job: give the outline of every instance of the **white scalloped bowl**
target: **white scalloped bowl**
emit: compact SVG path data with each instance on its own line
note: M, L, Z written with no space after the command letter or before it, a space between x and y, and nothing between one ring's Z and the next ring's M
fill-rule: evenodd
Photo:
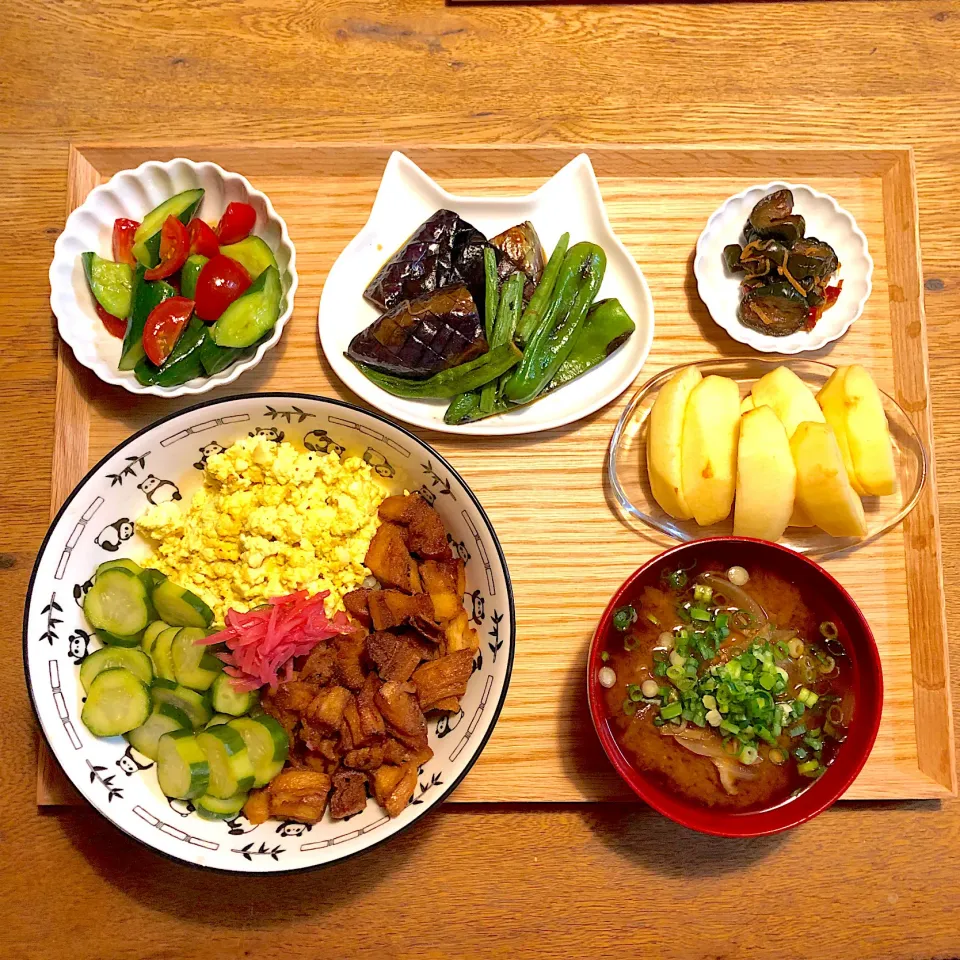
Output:
M795 354L819 349L840 338L861 315L872 288L873 262L868 250L867 240L851 214L838 205L835 199L806 185L775 181L764 185L755 185L725 201L709 219L697 243L694 268L699 294L715 322L734 339L761 352L783 354ZM754 205L767 194L785 188L793 192L795 202L794 211L806 218L806 235L818 237L831 245L837 253L840 263L839 279L844 283L838 302L825 312L812 331L801 331L782 338L766 335L743 325L737 317L740 294L740 277L727 271L722 258L723 247L741 241L743 227Z
M187 395L198 395L233 381L260 362L267 351L277 343L292 313L298 280L295 264L295 250L285 223L265 194L255 189L244 176L226 171L215 163L178 158L165 162L149 161L132 170L121 171L91 192L82 205L71 213L55 246L49 274L52 309L57 318L59 334L72 349L78 361L104 381L135 393L172 398ZM109 334L97 316L93 298L85 278L80 255L89 250L111 259L112 230L115 219L124 216L138 221L155 206L179 192L201 186L206 191L199 211L205 220L218 220L229 202L239 201L251 204L258 214L252 233L262 238L275 254L281 274L282 295L280 316L270 338L259 345L253 356L207 378L197 378L177 387L145 386L138 383L133 372L118 370L121 341Z
M334 372L354 393L389 416L433 431L476 436L507 436L543 431L575 422L611 402L634 382L649 354L654 332L654 305L643 272L609 223L599 185L587 154L579 154L531 194L519 197L453 195L442 188L404 154L394 151L389 158L368 221L337 258L326 279L319 306L318 327L322 348ZM391 395L365 377L345 354L352 338L376 319L380 312L363 297L364 289L382 265L433 212L440 208L452 209L490 237L518 222L530 219L548 253L563 233L570 232L570 242L593 241L603 247L608 265L597 298L617 297L637 325L630 339L589 372L536 402L484 420L462 425L447 425L442 417L450 401L404 399Z

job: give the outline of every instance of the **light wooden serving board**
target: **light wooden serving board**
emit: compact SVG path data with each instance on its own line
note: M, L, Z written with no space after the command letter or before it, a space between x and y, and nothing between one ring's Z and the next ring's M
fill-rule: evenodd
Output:
M840 342L815 355L832 363L862 362L909 413L930 450L931 430L913 159L910 149L726 149L588 147L612 224L647 276L656 306L655 338L649 360L634 386L604 410L565 428L525 437L476 439L421 432L458 469L480 498L501 540L513 578L518 619L517 649L510 690L493 737L453 798L458 801L573 801L629 798L601 751L586 708L584 656L595 624L611 593L637 566L669 545L666 539L641 537L617 521L607 501L603 467L610 434L627 399L648 377L677 362L749 352L714 325L697 295L692 266L695 243L708 217L725 198L753 184L779 179L806 183L831 194L854 215L866 235L875 264L873 292L864 315ZM935 474L932 470L921 503L904 524L877 543L826 563L857 600L873 627L882 657L886 689L882 724L874 752L846 798L936 798L956 794ZM366 221L390 148L346 145L193 149L186 145L175 148L92 146L71 149L67 209L76 207L94 185L147 159L210 159L243 174L270 196L296 244L300 283L293 317L279 345L236 384L202 398L279 388L358 400L335 379L319 349L315 317L326 270ZM189 402L137 396L104 384L74 362L70 350L61 343L52 495L54 511L92 463L141 426ZM511 195L528 193L580 151L575 147L400 147L429 174L454 193ZM69 803L76 797L44 747L39 768L38 803Z

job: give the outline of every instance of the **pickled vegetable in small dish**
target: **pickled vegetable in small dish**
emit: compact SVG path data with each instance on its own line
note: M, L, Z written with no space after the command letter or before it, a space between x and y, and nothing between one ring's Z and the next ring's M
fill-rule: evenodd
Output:
M611 400L633 377L648 352L652 329L652 302L635 264L610 229L589 160L581 154L531 196L519 198L454 197L439 188L401 154L392 155L369 222L336 263L325 285L320 312L320 339L329 362L345 383L372 403L411 422L442 431L486 435L532 432L572 421Z
M741 323L761 333L778 337L787 336L800 330L812 331L825 311L835 305L842 291L842 280L833 280L841 266L836 254L828 242L803 234L806 228L804 218L793 213L794 199L791 190L783 188L761 199L754 207L744 227L742 241L725 246L723 253L725 266L732 274L744 274L738 316Z
M871 290L872 264L865 237L850 214L832 198L807 186L778 182L751 188L729 199L712 215L699 239L694 266L699 294L715 321L734 338L764 352L788 354L817 349L843 335L861 313Z

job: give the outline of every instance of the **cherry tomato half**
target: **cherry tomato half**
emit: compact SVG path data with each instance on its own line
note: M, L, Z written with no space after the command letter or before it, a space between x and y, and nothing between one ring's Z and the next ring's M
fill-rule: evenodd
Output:
M217 233L221 245L233 244L247 237L255 225L256 213L253 207L249 204L241 202L230 202L227 207L218 224Z
M158 265L147 270L144 275L148 281L163 279L170 276L182 267L189 253L189 237L187 229L179 219L171 215L167 219L162 226L159 252L160 260Z
M123 339L125 335L127 323L126 319L118 318L109 313L96 301L95 306L97 314L107 331L113 336L119 339Z
M198 218L194 218L188 225L189 245L189 255L199 254L210 259L219 253L219 243L216 233L206 222Z
M169 356L192 315L195 302L179 295L164 301L153 309L146 320L142 342L147 358L159 367Z
M240 263L222 254L218 254L207 262L202 268L197 280L195 294L197 315L202 319L209 322L216 321L231 303L244 293L252 282L250 275Z
M112 239L112 247L113 257L116 262L124 263L133 267L137 264L132 251L135 232L140 225L137 221L126 218L117 218L114 223Z

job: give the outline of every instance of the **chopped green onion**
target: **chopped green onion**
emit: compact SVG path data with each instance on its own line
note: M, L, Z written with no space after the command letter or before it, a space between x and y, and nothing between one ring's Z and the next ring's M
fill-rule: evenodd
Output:
M793 749L793 756L798 760L803 760L807 757L809 753L807 749L801 746Z
M807 687L801 687L801 688L797 695L797 700L801 702L805 707L812 708L816 704L819 699L819 696Z
M640 639L634 635L628 635L624 637L623 644L625 651L630 652L637 648Z
M628 716L633 716L637 710L637 703L636 703L630 699L626 699L623 703L623 712Z
M720 729L724 732L731 734L736 734L740 732L740 727L736 724L725 718L720 725Z
M803 736L807 730L806 725L801 723L791 728L788 732L790 737L796 737Z
M823 637L830 639L837 639L838 635L838 630L836 624L831 621L826 621L820 624L820 632Z
M789 656L793 659L798 659L803 655L805 648L803 641L797 638L795 638L789 641L788 646Z
M627 693L630 699L635 702L639 702L642 698L642 694L641 687L636 684L629 684L627 687Z
M777 747L773 747L768 754L768 758L774 765L781 766L786 762L787 757L783 751Z
M716 698L709 694L705 694L707 695L703 695L701 701L704 707L708 709L708 710L716 708L717 704Z
M797 770L800 774L806 776L815 776L819 770L820 765L818 760L811 760L798 764Z
M746 765L750 765L756 762L758 758L758 752L756 748L747 744L741 750L739 756L740 761Z
M709 622L712 618L708 611L700 607L691 607L689 611L691 618L701 622L705 621Z
M646 613L645 616L650 623L656 627L659 627L661 624L660 620L654 615L650 613Z
M601 651L601 661L605 663L609 660L609 654L607 651L603 651L602 653Z
M673 703L660 708L660 717L664 720L670 720L679 717L682 712L682 705L679 703Z
M658 677L662 677L666 675L667 669L667 664L663 661L659 661L654 666L654 675Z
M704 584L695 584L693 594L695 603L709 604L713 596L713 590L711 587Z
M629 627L633 623L637 620L637 612L632 605L626 605L615 610L613 617L613 625L616 630L620 632L625 632Z
M834 703L828 708L826 715L828 720L837 725L842 725L843 717L843 712L839 704Z
M681 568L668 574L667 579L670 586L676 591L682 591L686 586L688 581L687 572Z
M742 631L750 625L753 619L749 611L738 609L733 613L731 622L734 628Z
M822 658L818 658L819 663L818 666L820 673L824 674L828 674L832 673L836 666L835 659L831 656L827 656Z
M642 683L640 688L643 696L648 699L651 699L658 696L659 692L659 685L655 680L647 679Z

